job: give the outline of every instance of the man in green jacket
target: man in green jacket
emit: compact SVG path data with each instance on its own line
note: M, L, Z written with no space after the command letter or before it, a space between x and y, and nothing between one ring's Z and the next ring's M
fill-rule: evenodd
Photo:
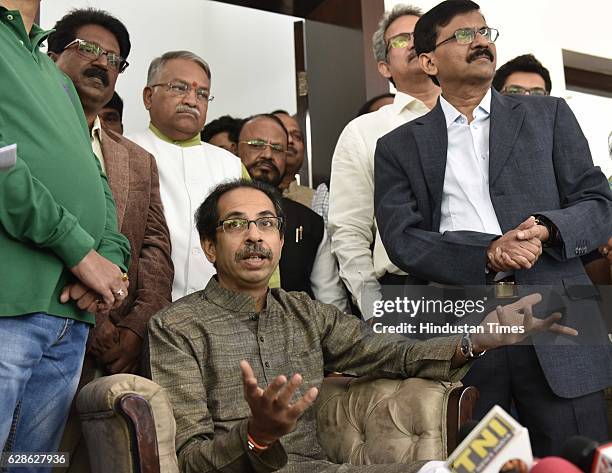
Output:
M129 262L129 243L117 230L115 205L106 180L92 151L82 108L71 82L39 48L49 33L32 24L41 0L0 0L0 344L0 449L15 452L51 452L57 447L79 377L89 327L94 321L93 312L106 312L120 304L127 296L128 282L124 273Z

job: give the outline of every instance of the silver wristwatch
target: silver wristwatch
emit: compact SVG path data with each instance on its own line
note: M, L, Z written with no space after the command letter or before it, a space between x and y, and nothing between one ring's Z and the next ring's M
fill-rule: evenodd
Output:
M473 344L469 332L461 337L460 345L460 349L463 356L467 359L473 359L478 358L482 356L486 353L486 350L476 353L474 353L473 348Z

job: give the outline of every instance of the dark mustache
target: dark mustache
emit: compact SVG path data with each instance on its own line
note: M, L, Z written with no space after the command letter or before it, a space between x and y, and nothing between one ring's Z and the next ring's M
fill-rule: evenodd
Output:
M109 79L107 71L104 70L99 68L92 67L84 71L84 75L87 77L95 77L99 78L103 83L105 87L109 85Z
M482 49L478 49L471 54L468 58L468 62L472 62L480 57L486 57L492 62L494 59L492 52L487 48L480 48Z
M264 163L268 164L270 166L274 169L275 169L277 173L280 173L280 171L273 160L272 159L262 158L256 161L254 165L256 167Z
M238 262L251 256L256 255L268 259L272 259L272 251L264 247L259 243L253 243L247 242L244 246L235 253L235 261Z

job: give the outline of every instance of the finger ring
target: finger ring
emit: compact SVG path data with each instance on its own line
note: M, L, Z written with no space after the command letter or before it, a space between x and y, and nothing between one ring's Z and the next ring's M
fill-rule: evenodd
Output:
M606 247L604 247L601 251L602 255L607 256L609 252L609 249Z
M128 274L126 273L122 273L122 277L121 280L124 281L124 282L129 280Z
M125 291L122 289L120 289L115 292L117 294L115 295L121 296L121 297L125 295Z

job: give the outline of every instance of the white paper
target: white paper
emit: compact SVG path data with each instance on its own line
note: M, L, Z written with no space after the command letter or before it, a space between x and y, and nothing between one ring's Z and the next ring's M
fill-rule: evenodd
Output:
M17 152L17 144L13 144L0 148L0 170L7 170L14 166L16 162Z

